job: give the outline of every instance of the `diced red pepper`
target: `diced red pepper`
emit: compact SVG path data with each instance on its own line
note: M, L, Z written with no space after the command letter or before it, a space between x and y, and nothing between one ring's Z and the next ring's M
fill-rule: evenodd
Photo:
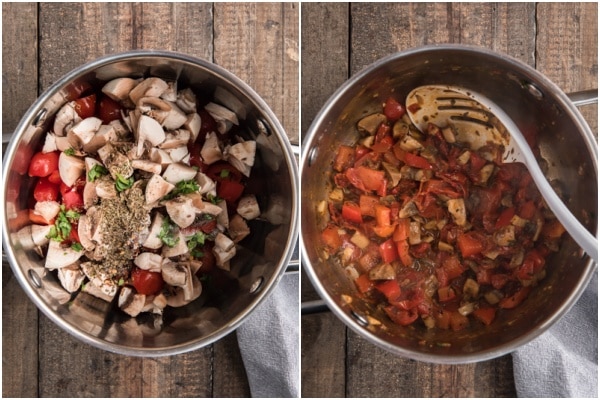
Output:
M411 324L418 319L418 314L416 310L407 311L405 310L401 310L393 306L389 306L384 308L385 311L391 320L398 324L403 326L407 326Z
M408 152L404 155L404 162L409 166L421 169L431 170L434 168L433 167L429 161L422 157L418 155Z
M399 283L394 279L390 280L386 280L375 285L376 289L382 293L390 302L397 302L402 292Z
M476 255L480 253L484 248L484 244L477 238L473 235L469 233L460 234L457 239L457 243L463 257L468 257Z
M363 223L363 219L361 214L360 207L356 203L350 202L344 202L342 209L342 217L350 222L361 224Z
M520 205L519 210L519 216L522 218L529 220L533 219L537 210L535 203L531 200Z
M516 293L511 296L501 299L498 305L501 308L506 309L510 309L514 308L523 302L528 296L532 286L526 286L517 291Z
M446 302L454 300L456 297L456 293L454 289L449 286L446 286L438 288L437 292L438 294L438 298L440 302Z
M398 254L396 246L392 239L388 239L388 240L384 242L379 245L379 249L381 256L384 263L390 263L398 259Z
M452 313L450 319L450 326L453 331L459 331L464 329L468 327L469 325L469 320L467 316L464 316L457 311L453 312Z
M334 226L328 226L322 231L321 236L324 242L330 249L334 250L338 250L342 245L342 240L338 232L338 228Z
M496 308L492 307L481 307L473 311L473 316L486 325L490 325L493 321L495 318L496 312Z
M405 267L410 267L412 263L412 256L411 256L409 251L410 247L406 239L401 241L397 242L397 249L399 256L400 260Z
M497 229L508 226L511 222L511 221L515 214L515 209L514 207L511 207L504 209L500 214L496 222L495 227Z
M355 283L359 291L364 294L370 290L374 287L374 282L369 279L368 274L361 274L356 280L355 278Z
M376 213L375 210L376 206L380 204L379 198L375 196L371 195L366 195L364 194L359 197L359 203L361 214L364 216L376 217Z
M375 215L376 221L378 226L390 226L391 224L391 209L388 207L381 204L377 204L375 207Z
M346 145L340 145L333 163L333 169L339 172L345 171L345 169L349 168L353 165L355 152L354 148Z

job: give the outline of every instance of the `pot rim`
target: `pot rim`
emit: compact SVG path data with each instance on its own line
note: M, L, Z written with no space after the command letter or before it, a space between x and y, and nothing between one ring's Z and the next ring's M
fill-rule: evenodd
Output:
M310 163L318 144L313 144L319 129L326 117L345 92L375 70L395 60L423 53L435 53L441 51L457 51L483 55L509 62L514 69L519 69L536 79L545 88L556 97L556 99L576 125L592 157L594 171L598 174L598 148L591 129L577 108L563 91L543 74L525 63L510 56L478 46L461 44L434 44L416 47L393 53L381 58L370 64L344 82L329 98L314 119L304 137L300 165L301 176ZM424 362L451 364L460 364L484 361L510 353L544 333L570 310L586 289L596 270L597 266L589 256L577 287L556 311L536 329L524 335L491 349L456 355L440 355L397 346L380 338L361 325L359 316L353 317L337 305L319 279L307 253L304 237L301 231L300 238L301 254L307 274L314 288L332 312L357 334L374 344L396 355ZM598 231L594 234L598 238Z
M42 93L23 115L12 136L3 158L2 186L5 194L9 167L12 163L18 145L27 128L33 124L43 105L66 85L75 79L100 67L117 62L156 57L186 63L204 68L235 87L259 109L277 136L287 164L292 191L291 196L292 210L284 254L270 279L261 283L262 290L244 310L211 334L201 340L192 340L175 345L150 348L125 346L101 339L79 329L59 316L37 293L30 280L18 265L8 234L6 212L3 213L2 230L2 240L4 253L13 273L32 302L53 322L65 331L81 341L98 348L122 355L144 357L155 357L175 355L199 349L215 342L237 329L242 323L265 299L274 289L283 276L290 261L299 233L298 213L299 205L299 171L290 142L281 123L266 102L247 84L235 75L219 65L206 60L175 51L142 49L115 53L102 56L79 66L65 74ZM4 194L2 203L6 205L6 195Z

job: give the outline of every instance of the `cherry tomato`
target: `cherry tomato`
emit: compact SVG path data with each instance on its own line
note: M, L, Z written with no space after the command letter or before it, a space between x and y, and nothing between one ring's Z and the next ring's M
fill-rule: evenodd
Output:
M103 96L98 103L98 117L102 120L105 125L112 121L117 120L121 118L121 114L122 108L119 103L112 99L106 96Z
M73 101L75 102L74 108L78 115L83 119L95 116L96 101L96 97L95 93L90 95Z
M200 153L202 148L202 145L199 140L194 143L188 146L190 157L190 162L189 160L190 165L198 167L201 172L205 173L209 166L203 162L202 158Z
M397 101L391 97L386 100L384 107L384 113L388 119L388 120L393 121L400 119L404 115L406 111L404 107Z
M199 138L203 141L207 133L213 132L217 132L217 124L213 117L204 109L200 109L198 113L201 119L201 126L199 134Z
M63 194L63 203L67 209L79 210L82 209L84 204L82 195L79 192L70 190Z
M38 181L34 189L33 195L36 201L40 202L43 201L57 201L59 197L59 185L50 182L47 177L41 177Z
M47 153L39 152L33 155L29 167L28 172L29 176L42 177L48 176L55 171L58 171L58 162L60 153L56 151Z
M67 93L65 98L69 101L77 99L81 97L82 95L91 91L92 87L89 82L73 82L66 86L64 90Z
M164 281L162 277L161 273L157 272L148 271L138 268L136 268L132 271L131 276L133 285L138 293L148 295L152 295L157 293L162 289L164 285Z
M58 170L54 170L48 177L48 180L52 183L56 184L60 184L62 181L60 177L60 173Z
M210 165L207 169L206 174L209 177L213 180L219 182L226 180L232 180L238 182L240 182L242 178L242 173L226 161L220 161Z
M218 196L223 199L229 204L232 204L236 202L242 194L244 190L244 185L236 181L230 180L222 180L218 185L217 192Z

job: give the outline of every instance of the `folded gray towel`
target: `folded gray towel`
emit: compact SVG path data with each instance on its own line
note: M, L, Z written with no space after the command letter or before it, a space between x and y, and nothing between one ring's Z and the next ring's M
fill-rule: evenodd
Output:
M299 379L299 322L300 318L299 295L299 273L286 273L278 284L269 295L252 313L237 330L237 336L241 354L249 382L252 397L265 398L295 398L299 397L300 384Z
M598 398L598 281L597 271L588 287L579 300L565 316L545 333L531 342L515 351L513 357L514 378L518 397L559 397Z

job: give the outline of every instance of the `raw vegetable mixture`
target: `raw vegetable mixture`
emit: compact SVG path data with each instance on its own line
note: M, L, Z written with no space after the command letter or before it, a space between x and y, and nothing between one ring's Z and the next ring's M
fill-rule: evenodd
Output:
M500 310L517 308L528 296L531 290L545 275L546 257L557 248L564 229L544 204L543 200L524 165L515 163L502 163L503 147L490 143L478 149L472 149L456 141L456 133L451 126L436 126L430 123L424 135L411 124L404 106L391 97L385 101L382 111L361 119L356 126L362 137L354 146L340 145L332 165L332 189L322 210L329 222L322 232L325 254L339 262L354 281L360 294L384 310L391 320L400 325L423 325L427 328L459 331L471 326L492 324ZM417 103L406 107L419 107Z
M214 94L215 98L205 99L189 88L177 89L177 82L168 82L156 77L134 79L124 77L105 82L100 89L85 85L70 85L70 100L57 112L52 129L46 134L43 148L33 156L27 174L36 181L28 208L17 212L8 221L15 240L24 248L34 250L45 259L45 268L56 273L64 289L73 294L81 290L110 301L118 295L118 306L132 317L146 311L161 315L166 306L177 307L187 304L200 296L203 281L216 272L228 270L238 243L251 233L247 221L258 217L261 213L256 196L245 189L255 160L256 141L242 139L238 134L240 120L226 104L236 104L231 94L220 88Z

